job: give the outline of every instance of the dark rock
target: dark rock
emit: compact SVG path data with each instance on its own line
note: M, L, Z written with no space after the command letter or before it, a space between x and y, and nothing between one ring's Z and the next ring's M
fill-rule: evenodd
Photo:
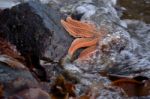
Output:
M60 23L61 18L59 12L45 5L43 5L38 2L30 2L26 3L20 4L10 9L6 9L1 12L0 15L0 36L7 39L15 45L16 45L22 55L27 57L28 55L31 57L31 61L34 62L33 60L37 61L39 59L37 58L45 57L49 58L49 59L54 61L57 62L65 55L69 46L71 42L70 36L64 30Z
M20 92L22 90L29 88L35 87L39 87L39 85L37 81L32 75L27 68L25 69L15 69L6 64L5 64L1 62L0 63L0 82L3 86L4 92L4 97L7 97L12 95L16 93L16 92Z
M0 37L2 37L6 39L12 43L13 44L17 46L17 48L25 58L26 60L27 66L31 68L35 67L36 68L40 78L44 79L46 74L44 71L44 68L40 66L39 59L41 58L45 58L54 62L59 62L64 55L66 54L72 40L68 33L66 33L60 23L61 17L62 15L57 11L56 10L45 5L40 4L39 2L35 2L31 1L32 2L23 3L13 7L14 8L3 10L0 14Z
M38 88L29 88L31 89L27 89L18 93L13 96L9 97L9 99L23 99L21 98L26 99L51 99L49 95L49 94L42 90Z

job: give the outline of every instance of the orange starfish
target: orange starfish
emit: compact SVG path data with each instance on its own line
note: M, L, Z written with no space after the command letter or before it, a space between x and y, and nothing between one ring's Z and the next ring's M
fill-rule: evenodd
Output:
M70 48L69 49L68 54L69 58L73 58L72 57L76 50L78 50L79 48L88 47L80 53L79 58L80 59L84 58L88 56L89 56L89 54L95 50L96 50L96 46L98 42L101 38L104 35L101 32L97 31L96 26L92 24L79 21L75 20L70 17L67 17L65 21L63 20L61 20L61 22L63 26L66 30L67 31L68 31L70 35L76 38L72 43Z

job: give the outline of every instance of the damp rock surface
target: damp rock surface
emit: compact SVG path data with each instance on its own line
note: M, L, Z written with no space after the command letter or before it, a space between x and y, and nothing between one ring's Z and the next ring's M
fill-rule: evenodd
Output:
M1 35L5 38L7 39L15 45L17 45L17 47L22 54L22 55L31 54L31 57L35 57L34 56L37 58L42 57L50 58L49 59L57 62L64 56L67 51L69 45L71 41L71 39L67 33L65 32L60 23L60 20L61 14L59 13L55 10L54 9L41 4L38 2L34 2L30 1L32 2L24 3L20 4L11 8L12 9L7 9L3 10L0 14L1 18L0 19L0 27Z
M65 13L70 13L78 20L83 21L81 22L88 21L94 23L101 31L103 28L106 30L107 34L102 40L100 40L96 50L91 56L91 57L81 61L77 59L71 64L67 64L64 66L66 70L69 70L76 75L81 79L81 87L76 88L82 92L83 91L79 89L85 88L82 85L93 85L93 83L101 81L99 82L107 81L104 83L109 83L109 81L99 76L99 72L103 71L107 71L108 73L113 74L131 76L136 76L140 75L145 76L149 78L149 65L150 67L149 61L150 63L149 56L149 48L148 44L149 40L149 29L150 29L149 25L144 23L145 22L130 20L122 20L118 14L118 12L115 8L116 3L112 2L115 0L98 0L96 1L92 0L86 2L85 0L77 2L74 7L73 4L66 6L59 10ZM70 69L69 66L74 66L73 70ZM87 79L86 75L88 75ZM95 79L96 76L97 79Z
M15 69L6 64L5 64L1 62L0 63L0 82L3 86L4 93L4 97L8 97L15 94L21 90L22 90L33 87L39 87L37 80L35 79L28 69Z
M11 92L7 91L11 98L21 97L30 98L44 97L45 99L49 98L49 96L53 98L60 97L65 99L71 97L84 99L124 99L149 98L149 94L150 82L150 72L149 35L149 25L144 22L136 20L121 20L119 13L123 14L122 12L118 12L118 9L116 5L116 0L69 0L41 0L44 4L27 0L21 0L24 2L10 9L6 9L0 12L0 36L7 40L11 43L15 45L25 59L29 59L24 63L30 63L30 62L34 65L31 70L22 70L12 69L11 66L6 66L10 64L2 64L0 71L2 75L0 78L1 83L6 85L6 89L13 85L14 90ZM99 40L95 51L89 57L84 60L79 60L77 59L65 62L60 62L67 53L69 47L73 39L65 30L61 25L60 20L63 19L64 21L66 16L71 16L72 18L82 22L90 22L96 25L96 28L102 32L106 32L106 35L100 40ZM36 76L33 72L36 67L47 74L43 76L49 79L49 81L40 82L42 87L41 89L38 82L40 77ZM3 91L0 82L0 92ZM17 90L21 87L25 88L22 90ZM27 68L31 64L25 64ZM6 61L2 60L1 59L2 63L6 63ZM13 81L11 84L7 81ZM35 73L40 73L40 70ZM32 82L31 84L29 78ZM78 53L75 54L78 56ZM7 57L4 59L8 59ZM6 78L2 77L6 76ZM0 95L1 98L1 92Z

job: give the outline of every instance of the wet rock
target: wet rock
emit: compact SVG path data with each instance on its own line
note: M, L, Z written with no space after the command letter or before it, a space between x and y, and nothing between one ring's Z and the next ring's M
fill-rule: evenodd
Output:
M127 24L122 25L123 23L120 19L117 12L114 7L117 0L85 0L75 1L69 0L68 2L62 3L67 0L56 0L58 1L51 0L56 7L61 6L55 10L51 7L55 6L50 4L51 8L42 5L39 3L35 3L31 2L22 4L7 10L2 11L1 14L8 17L0 19L0 23L3 22L0 26L1 35L6 38L18 47L19 50L23 50L20 54L25 55L30 52L29 56L34 65L39 66L38 60L43 57L47 60L55 63L51 63L48 65L42 65L45 67L50 79L55 80L57 75L62 73L63 69L67 70L68 74L75 76L79 79L75 92L78 95L85 94L87 97L94 98L97 96L100 99L108 98L109 99L120 99L127 98L121 90L116 88L109 87L106 85L111 82L106 77L102 77L99 73L101 69L108 70L108 73L124 75L134 75L138 74L143 73L145 77L149 77L149 46L147 47L149 40L145 40L142 38L149 39L149 32L141 32L137 32L142 29L138 29L136 32L140 39L135 38L127 30ZM64 64L65 66L60 68L58 63L64 55L66 55L69 46L71 42L70 35L69 37L67 32L66 35L64 31L60 25L60 16L63 17L56 11L69 15L73 14L76 19L83 21L87 20L92 22L96 24L99 29L105 27L108 33L108 35L101 41L99 41L96 52L91 58L90 63L84 63L82 60L80 65L78 61L68 64ZM67 94L62 90L64 86L61 87L56 85L54 89L59 90L57 91L65 95L63 97L69 97L69 95ZM89 86L95 85L96 82L97 87L91 87L92 90L87 95L86 92ZM107 84L105 85L99 88L99 83ZM13 23L19 23L19 25L13 27ZM23 93L31 94L29 90L28 90ZM19 83L17 79L14 85ZM25 96L22 93L18 96ZM13 18L9 17L13 13ZM6 12L10 12L8 16ZM150 89L147 87L146 91ZM38 93L38 90L34 89L37 91L34 91ZM30 22L26 21L30 19ZM8 34L15 33L12 35ZM34 41L33 43L30 41ZM137 25L133 26L136 27ZM30 32L29 27L31 30ZM15 39L20 38L22 39ZM43 69L39 67L38 68Z
M38 61L39 58L44 57L48 58L53 61L57 62L64 56L67 51L69 44L70 46L71 41L70 37L64 30L61 26L60 21L60 17L61 15L55 10L45 5L43 5L38 2L27 2L29 3L25 3L17 5L10 9L6 9L1 12L0 17L0 32L1 32L0 36L7 39L15 45L17 46L22 55L27 57L28 54L30 58L31 56L31 61L35 64L32 60Z
M9 99L21 99L19 98L28 99L50 99L50 98L49 94L42 90L38 88L29 88L31 89L27 89L22 91L18 93L13 96L9 97Z
M105 99L103 98L108 99L116 99L117 96L117 99L128 99L128 98L124 92L119 88L112 87L108 86L110 87L104 87L103 89L99 90L99 97L98 95L97 99Z
M34 88L39 88L40 90L39 82L36 80L38 80L37 76L33 75L30 71L25 64L26 64L24 60L24 59L16 49L16 47L5 40L4 39L0 39L0 98L6 98L10 96L12 98L14 98L14 93L16 97L17 94L19 96L17 97L25 97L24 94L29 94L26 92L22 93L23 95L18 94L19 93L25 90L31 89ZM38 93L39 90L34 91L33 89L33 93ZM42 95L42 94L38 96L37 97L43 96Z
M17 51L16 46L15 46L11 44L9 44L11 43L1 38L0 39L0 54L3 55L11 57L13 57L13 58L18 60L22 62L24 61L24 58L21 56L20 52ZM3 58L3 63L5 61L4 58L4 56L2 59L1 57L1 62ZM6 59L7 58L5 58L5 59Z
M49 82L50 83L54 81L58 75L62 74L62 73L64 70L61 65L57 63L53 63L41 60L40 62L42 67L44 67L45 71L46 71L46 75Z
M75 4L67 5L61 8L61 11L68 14L68 15L72 14L74 15L72 16L81 21L89 21L96 24L98 29L103 29L103 28L107 31L108 35L106 36L101 40L100 40L98 45L97 46L97 50L91 55L91 59L86 59L86 61L80 61L76 60L71 63L67 64L64 64L65 69L67 70L76 76L80 79L80 81L79 85L83 87L77 87L77 91L81 91L85 92L86 91L81 89L84 87L82 86L87 85L86 87L93 84L93 82L98 82L103 81L102 77L98 75L101 70L105 70L110 73L114 74L127 75L141 75L141 74L147 77L149 76L149 46L147 46L149 43L149 25L146 26L145 23L144 29L139 28L135 31L136 30L132 31L128 30L131 25L128 22L122 21L118 15L118 13L114 7L116 3L116 0L83 0L79 1ZM136 28L142 25L143 23L138 22L140 23L137 24L133 24L133 27ZM138 38L135 37L137 34ZM105 82L107 81L106 79Z
M39 59L42 58L46 59L51 62L59 62L66 54L69 46L72 40L71 36L69 36L61 26L60 21L62 16L59 12L52 8L45 5L43 5L39 2L30 1L30 2L20 4L11 8L12 9L7 9L3 10L0 14L0 37L1 37L9 41L13 44L16 45L17 48L20 52L22 56L24 56L28 67L30 67L30 69L36 68L35 72L41 80L46 80L46 73L43 67L39 64Z
M3 86L4 90L4 96L6 97L12 95L17 92L24 89L32 87L38 87L38 83L37 81L32 75L27 68L25 69L15 69L6 64L0 62L0 82Z
M1 0L0 3L0 9L11 8L13 6L17 5L19 3L14 1L14 0L9 1L11 0Z
M94 84L88 88L90 89L85 91L88 91L83 95L82 95L80 99L117 99L115 98L120 99L128 99L127 95L119 88L110 86L107 86L103 85L101 82L95 85L96 84ZM87 97L89 98L84 98Z
M29 69L25 66L24 62L23 57L21 57L19 52L16 50L15 46L11 44L5 40L1 38L0 39L0 97L7 97L11 95L20 90L22 90L29 87L33 87L38 85L37 81L36 80L29 71Z

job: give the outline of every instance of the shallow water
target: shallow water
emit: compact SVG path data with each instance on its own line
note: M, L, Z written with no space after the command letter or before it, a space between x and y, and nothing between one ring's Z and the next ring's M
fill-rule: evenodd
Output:
M118 5L120 5L120 6L125 8L126 9L123 13L123 14L122 18L125 19L134 19L141 20L147 23L150 23L150 0L118 0Z

